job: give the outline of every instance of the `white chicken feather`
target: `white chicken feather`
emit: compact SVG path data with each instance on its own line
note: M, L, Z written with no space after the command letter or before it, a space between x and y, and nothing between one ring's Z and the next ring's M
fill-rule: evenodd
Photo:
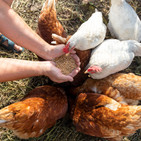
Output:
M104 23L103 24L102 13L96 10L89 19L80 26L76 33L72 35L70 39L68 40L67 44L69 44L69 50L73 48L74 47L79 50L87 50L95 47L101 43L105 39L106 33L106 27Z
M94 79L101 79L106 77L110 75L111 74L113 74L127 68L131 63L134 57L137 56L141 56L141 44L134 40L122 41L120 41L116 39L109 39L107 40L106 40L96 48L92 51L89 63L88 62L87 68L88 68L86 72L90 74L90 76Z
M109 29L112 36L117 38L121 40L137 40L139 43L141 40L141 22L138 16L132 7L124 0L111 0L111 5L109 14L109 18L108 29Z

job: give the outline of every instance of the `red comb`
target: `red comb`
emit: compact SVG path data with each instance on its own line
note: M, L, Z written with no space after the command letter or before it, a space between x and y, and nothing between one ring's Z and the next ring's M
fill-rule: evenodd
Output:
M90 68L86 70L92 74L95 73L92 68Z
M63 49L63 52L68 53L69 53L69 48L70 42L67 44L66 45Z
M93 70L94 69L91 68L87 69L88 72L93 71Z
M103 71L102 70L102 68L98 66L92 66L88 68L87 71L91 73L91 74L99 72Z

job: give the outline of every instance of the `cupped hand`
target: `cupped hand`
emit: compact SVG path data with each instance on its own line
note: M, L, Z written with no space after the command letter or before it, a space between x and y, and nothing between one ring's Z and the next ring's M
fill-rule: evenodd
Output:
M51 60L55 58L59 57L64 54L65 54L63 50L65 46L64 44L61 44L53 46L51 44L52 51L51 49L50 56L51 56L50 59ZM72 57L73 57L75 61L77 66L79 67L77 68L76 69L76 70L80 70L80 67L79 69L81 62L80 64L80 59L79 58L76 54L76 51L74 50L72 50L69 52Z
M54 65L56 64L52 61L47 61L44 67L46 67L46 69L44 71L44 75L48 76L52 81L59 83L67 82L68 81L72 82L73 80L73 78L79 71L80 70L79 67L74 70L71 74L67 75L62 74L61 70Z

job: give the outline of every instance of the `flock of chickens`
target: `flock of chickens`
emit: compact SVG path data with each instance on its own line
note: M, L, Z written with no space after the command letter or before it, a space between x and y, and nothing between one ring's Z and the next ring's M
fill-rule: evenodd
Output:
M103 22L102 13L96 10L88 20L81 25L75 34L68 36L60 22L58 21L56 13L56 0L46 0L41 12L38 23L37 33L46 41L50 44L52 43L59 44L64 43L68 48L68 52L71 48L75 47L76 52L80 59L81 63L81 70L75 77L72 83L67 82L61 85L66 85L68 89L58 86L50 86L48 85L39 87L34 89L23 99L19 102L10 105L0 110L0 126L11 129L19 138L27 139L31 137L37 137L43 134L47 128L52 127L58 119L63 118L68 110L68 102L71 103L70 113L73 123L76 128L76 130L88 135L106 138L111 141L118 141L122 140L123 136L127 136L135 132L136 130L141 128L141 106L137 105L141 97L141 76L138 76L132 73L127 74L123 73L116 73L128 67L135 56L141 56L141 44L139 43L141 40L141 22L133 8L124 0L111 0L111 5L109 15L109 20L108 27L111 35L118 39L110 39L104 40L106 35L106 26ZM75 97L77 98L74 100L67 99L67 95ZM84 72L89 73L91 78L88 78Z

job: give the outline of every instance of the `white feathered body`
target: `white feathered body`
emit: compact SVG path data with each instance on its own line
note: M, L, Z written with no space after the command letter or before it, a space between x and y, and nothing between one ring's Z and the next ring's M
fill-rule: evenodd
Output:
M106 40L95 49L94 48L91 54L90 60L87 66L87 68L91 66L98 66L102 68L102 71L91 74L89 75L94 79L101 79L106 77L110 75L125 69L130 65L132 61L135 56L141 56L141 44L134 40L122 41L120 41L116 39L110 39Z
M101 43L105 39L106 33L106 27L104 23L103 24L102 13L97 11L94 13L93 13L91 17L85 22L80 26L76 33L72 35L70 39L68 40L68 44L70 41L70 47L74 47L74 45L76 49L81 50L87 50L95 47Z
M112 4L110 9L109 16L109 20L108 27L111 33L111 35L121 40L137 40L139 43L141 40L141 22L138 16L132 7L124 0L111 0L111 4Z

